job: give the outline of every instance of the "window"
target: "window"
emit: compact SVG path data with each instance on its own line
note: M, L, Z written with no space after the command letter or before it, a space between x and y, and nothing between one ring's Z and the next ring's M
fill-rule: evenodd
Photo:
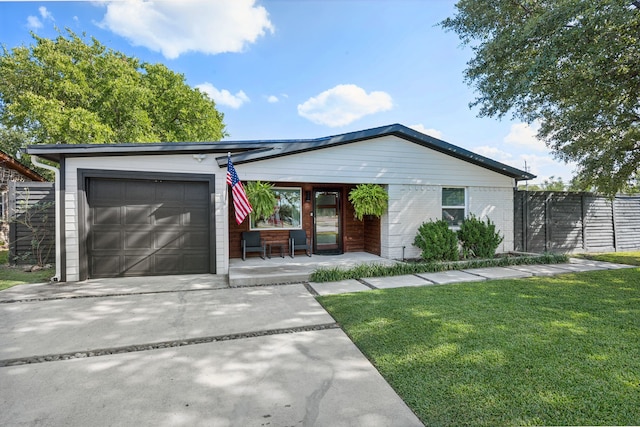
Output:
M459 227L466 216L466 205L465 188L442 188L442 217L449 225L449 227Z
M252 230L271 229L301 229L302 200L301 193L301 188L280 188L274 187L273 190L276 200L276 204L272 215L265 219L259 219L257 224L252 217L250 227Z

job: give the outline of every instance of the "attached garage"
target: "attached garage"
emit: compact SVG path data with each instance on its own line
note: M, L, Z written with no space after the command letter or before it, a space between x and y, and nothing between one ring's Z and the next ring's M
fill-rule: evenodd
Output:
M82 176L79 182L85 191L86 209L83 233L86 237L86 271L89 278L146 276L155 275L210 273L215 272L212 207L213 177L209 176L200 177L192 175L146 173L142 174L128 173L124 176L105 176L104 171L80 171Z

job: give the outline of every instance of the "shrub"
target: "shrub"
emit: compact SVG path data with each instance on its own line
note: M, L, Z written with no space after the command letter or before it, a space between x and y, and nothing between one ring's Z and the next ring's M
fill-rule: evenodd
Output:
M365 215L372 215L377 217L381 217L386 212L388 204L388 194L382 186L374 184L360 184L349 192L349 200L352 204L354 208L356 218L361 221Z
M456 232L462 248L463 257L468 258L468 257L487 258L493 258L499 245L503 241L503 237L496 231L495 226L489 218L485 223L474 216L470 216L462 222L460 229Z
M421 257L426 261L454 261L459 259L458 240L455 232L449 228L448 223L444 220L424 222L419 228L413 244L415 246L422 250Z

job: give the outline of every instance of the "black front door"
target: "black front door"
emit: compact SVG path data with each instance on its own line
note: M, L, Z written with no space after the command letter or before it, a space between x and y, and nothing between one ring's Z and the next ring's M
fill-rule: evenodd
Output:
M339 190L315 190L314 195L314 252L318 254L342 254L342 238L341 215L340 207L341 193Z

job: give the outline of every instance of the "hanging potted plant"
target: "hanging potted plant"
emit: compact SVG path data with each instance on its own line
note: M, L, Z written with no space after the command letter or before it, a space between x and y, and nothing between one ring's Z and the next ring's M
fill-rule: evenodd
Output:
M355 212L355 216L358 220L362 220L365 215L370 215L380 217L386 212L388 205L388 194L382 186L375 184L360 184L349 192L349 200L353 205Z
M247 197L253 209L251 214L251 218L254 222L254 224L261 219L268 219L273 214L276 203L276 198L273 191L273 185L265 182L257 181L247 182L246 189Z

